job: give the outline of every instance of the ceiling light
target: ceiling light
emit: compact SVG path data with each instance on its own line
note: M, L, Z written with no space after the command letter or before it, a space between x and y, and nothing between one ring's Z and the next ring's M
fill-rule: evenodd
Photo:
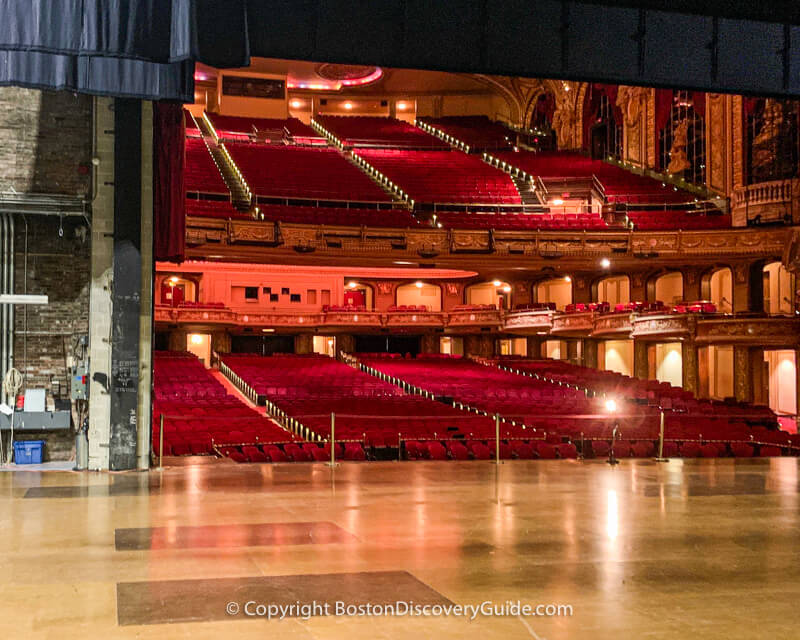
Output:
M572 282L571 281L571 277L568 275L564 277L564 281L568 283Z
M419 281L418 280L415 284L416 288L420 288L420 289L424 286L423 282Z
M356 288L357 287L357 283L352 281L350 282L349 282L347 286L352 289Z
M172 276L169 280L173 284L178 282L179 280L180 279L176 276Z
M262 332L267 333L271 333L275 332L275 329L273 328L266 328L262 329Z
M495 280L492 282L493 286L498 287L502 285L501 281L497 280Z
M199 345L203 343L203 336L199 334L191 334L190 336L190 340L191 344L195 345Z
M347 110L351 110L353 107L353 103L349 102L345 102L343 105L343 108Z
M601 259L600 263L602 268L606 269L610 267L611 263L609 259L605 257Z
M512 288L508 285L504 285L506 286L503 286L502 291L505 293L510 293L511 289Z
M291 100L290 105L293 108L297 109L302 107L304 103L300 100L298 100L294 99L296 100Z
M564 204L564 202L562 199L558 198L553 200L552 199L552 204L558 206L560 206Z

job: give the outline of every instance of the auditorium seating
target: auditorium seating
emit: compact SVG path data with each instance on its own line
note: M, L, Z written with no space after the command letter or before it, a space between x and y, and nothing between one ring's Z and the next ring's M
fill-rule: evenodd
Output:
M428 148L446 148L447 144L409 123L393 118L385 117L317 115L314 120L339 140L344 146L378 146Z
M225 144L252 192L259 196L319 200L391 202L391 197L335 149L252 144L233 142Z
M223 358L224 363L251 388L317 435L326 439L330 437L331 413L335 414L335 442L350 441L351 446L343 449L343 456L359 456L359 447L373 458L388 447L397 448L401 440L408 459L446 459L464 455L457 446L454 454L449 448L452 441L463 443L466 438L484 442L494 437L494 421L490 418L466 412L421 396L406 393L396 386L329 358L315 355L303 356L281 355L267 357L243 355L228 355ZM504 437L535 439L536 435L509 424L503 424Z
M296 118L279 119L273 118L259 118L231 116L205 112L219 137L226 141L247 141L259 139L266 135L272 134L276 139L281 138L303 144L315 144L325 142L312 128Z
M627 215L635 230L658 230L681 229L693 230L727 228L731 226L731 216L717 211L699 211L683 210L679 211L667 210L657 211L628 211Z
M152 424L154 451L159 454L160 420L164 415L164 455L210 455L218 452L239 462L275 460L280 456L271 456L264 446L270 444L273 450L281 451L280 446L300 439L227 392L224 386L212 376L199 359L187 352L165 352L155 351L153 357L153 419Z
M747 443L761 451L776 447L779 456L783 451L798 451L789 434L777 429L775 416L768 408L740 403L723 403L697 399L690 393L663 383L631 379L614 373L579 367L559 361L512 358L501 359L498 364L535 375L530 377L454 357L387 358L361 355L361 362L388 376L425 390L436 396L452 397L459 403L527 425L547 434L547 442L557 448L537 447L538 457L574 457L572 450L561 445L571 442L586 447L584 455L607 456L613 427L618 426L619 441L614 444L617 457L651 455L659 436L659 414L662 407L666 410L665 440L678 444L677 453L690 455L742 455L742 447L731 448L733 443ZM617 400L617 411L611 415L605 408L606 393ZM703 447L711 442L716 447Z
M215 162L202 138L185 137L185 156L184 187L187 192L194 192L224 194L228 195L229 191Z
M417 203L488 204L521 204L521 199L515 185L507 174L483 162L479 157L456 151L414 151L398 149L358 149L356 153L404 191Z
M469 146L471 150L508 149L513 146L514 134L502 124L492 121L486 116L480 115L476 116L447 116L438 118L422 117L418 120L437 129Z
M250 220L254 217L247 211L240 211L234 208L230 201L210 200L187 198L185 201L185 211L187 216L223 219L233 219Z
M463 229L527 230L539 229L544 230L590 230L595 231L609 229L600 213L565 214L561 213L521 212L510 210L496 212L492 211L442 211L437 209L437 222L441 223L444 228Z
M197 124L192 115L188 110L184 109L183 112L184 116L185 132L186 137L200 137L201 133L199 129Z
M289 223L324 225L365 226L399 228L418 227L421 223L406 209L381 209L329 207L293 206L283 205L259 205L259 219Z

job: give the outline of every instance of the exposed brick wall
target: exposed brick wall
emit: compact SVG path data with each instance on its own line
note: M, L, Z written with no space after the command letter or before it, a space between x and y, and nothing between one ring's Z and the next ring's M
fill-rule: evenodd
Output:
M66 356L70 354L75 336L88 333L88 295L90 275L90 238L86 224L82 219L68 218L63 219L63 236L59 236L59 219L33 215L27 216L27 271L25 267L25 224L22 215L15 215L15 292L49 295L50 305L27 307L27 328L24 306L15 306L14 366L26 375L26 388L45 388L50 396L69 399L69 379L66 367ZM42 91L3 86L0 90L0 191L12 188L20 193L44 193L85 197L89 196L91 167L92 101L90 97L61 92ZM46 439L45 460L69 459L74 456L74 430L42 434L19 433L16 439Z
M69 377L66 367L66 357L72 353L75 338L88 333L90 254L90 244L85 221L73 218L63 220L63 236L59 236L59 219L28 216L27 294L47 294L50 303L45 306L29 306L27 310L27 329L24 306L15 306L14 366L26 375L26 388L43 388L56 398L69 399ZM74 445L74 431L47 433L46 459L71 459ZM15 243L15 286L18 293L25 292L25 228L21 217L17 215Z
M0 191L12 187L19 192L44 193L85 196L90 186L92 106L91 97L64 92L43 91L13 87L0 87Z

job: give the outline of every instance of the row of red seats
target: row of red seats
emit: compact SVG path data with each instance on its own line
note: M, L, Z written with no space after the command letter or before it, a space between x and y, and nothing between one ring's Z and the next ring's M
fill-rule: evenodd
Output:
M366 116L351 116L317 115L314 119L326 130L335 136L346 146L357 146L361 145L378 146L430 148L443 148L446 144L415 126L395 118Z
M230 355L223 357L223 362L250 387L314 433L325 438L330 437L331 413L335 413L335 436L337 441L352 440L375 448L396 447L401 440L460 435L464 437L490 437L495 433L492 419L471 414L417 395L407 395L396 386L325 356L256 356ZM520 428L504 424L504 433L518 437L524 433Z
M390 305L387 310L390 313L418 312L422 312L423 313L429 310L426 305Z
M497 311L497 306L493 304L460 304L454 306L451 310L456 312L463 311Z
M396 184L417 203L502 204L521 204L521 199L515 185L507 174L483 162L479 157L455 151L418 151L391 149L358 149L357 154Z
M485 149L506 149L512 147L514 134L502 124L492 121L486 116L480 115L476 116L447 116L438 118L428 117L420 117L419 120L466 144L472 149L480 150Z
M256 145L237 142L226 143L226 147L252 192L258 196L328 200L382 202L391 202L391 197L335 149L268 145Z
M155 454L160 454L161 423L163 419L164 455L210 455L221 451L225 446L260 443L288 443L299 439L227 392L224 387L193 354L185 352L156 352L153 356L153 438Z
M481 229L542 229L605 230L609 227L599 213L573 214L559 214L516 212L512 211L498 212L469 212L443 211L437 210L437 220L446 228Z
M201 138L185 137L185 154L184 187L186 191L221 194L229 193L228 189L216 164L204 140Z
M630 211L627 213L629 220L633 223L634 229L641 230L698 229L709 229L728 228L732 223L730 214L696 212L688 211Z
M564 311L566 313L578 313L587 312L606 313L610 312L610 302L594 302L592 303L571 303L566 305Z
M346 312L350 313L357 312L362 312L366 311L366 305L322 305L322 312Z
M202 199L186 198L185 203L185 212L187 216L223 219L232 219L250 220L254 217L250 212L237 210L229 200L222 201L218 200L206 200Z
M409 441L404 443L406 459L413 460L490 460L496 458L497 444L495 440L451 440L445 441L431 440L429 441ZM555 444L541 440L512 440L499 442L500 459L575 459L578 454L576 446L570 442L562 442Z
M361 359L367 366L440 396L447 396L491 414L498 413L508 420L520 420L549 436L554 444L567 438L577 442L582 439L610 440L615 427L628 442L657 441L659 430L659 406L667 406L666 400L675 399L673 408L685 411L667 415L665 435L670 441L717 441L727 443L742 442L787 448L794 446L791 435L777 430L775 418L767 408L740 404L731 405L697 400L688 392L655 383L658 403L643 405L638 402L637 384L618 388L618 410L613 416L606 413L604 397L591 397L584 392L581 375L563 375L564 362L511 360L513 368L536 372L538 377L532 378L461 359ZM585 379L602 378L609 372L581 369L581 374L591 372ZM562 375L554 383L549 371L562 369ZM652 383L641 381L649 387Z
M320 139L319 135L312 128L296 118L291 117L286 119L231 116L205 112L215 130L220 137L234 137L239 138L253 136L260 132L279 131L286 131L293 137L304 139Z

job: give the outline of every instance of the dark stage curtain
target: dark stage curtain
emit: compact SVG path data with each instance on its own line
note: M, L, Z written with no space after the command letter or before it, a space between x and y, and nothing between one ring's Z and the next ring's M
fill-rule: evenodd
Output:
M66 0L0 0L0 84L70 90L84 93L155 100L163 99L193 102L194 61L199 60L215 66L228 67L246 66L249 62L249 41L247 33L247 11L245 0Z
M184 173L184 144L185 136L183 111L181 104L173 102L155 102L153 120L154 135L153 139L154 151L153 189L154 253L154 259L179 262L183 260L185 245L185 201L183 177Z

